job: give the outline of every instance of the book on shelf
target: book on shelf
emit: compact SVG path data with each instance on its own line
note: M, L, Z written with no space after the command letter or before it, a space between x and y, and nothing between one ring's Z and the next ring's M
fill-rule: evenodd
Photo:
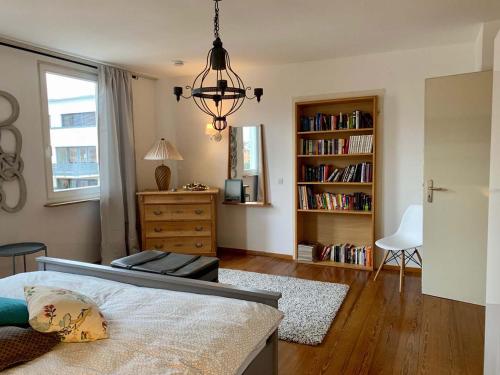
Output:
M372 163L368 162L362 162L364 163L353 164L343 168L337 168L332 165L328 165L322 164L318 166L305 165L301 165L300 176L302 182L356 182L367 183L372 182L373 172Z
M311 187L302 185L303 186L298 186L299 202L299 209L306 210L314 209L317 210L338 210L361 211L365 211L370 212L372 205L372 198L369 194L358 192L350 194L322 192L323 193L314 193Z
M373 149L373 135L359 135L355 136L351 136L345 139L341 138L337 139L300 139L299 143L300 155L336 155L349 154L372 153Z
M373 119L371 113L358 110L356 110L351 113L328 114L318 113L314 116L300 116L300 132L323 131L353 129L362 129L373 128Z

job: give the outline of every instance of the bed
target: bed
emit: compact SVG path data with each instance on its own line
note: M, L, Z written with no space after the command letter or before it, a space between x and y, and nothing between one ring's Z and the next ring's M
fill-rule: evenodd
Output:
M87 263L44 257L37 260L40 271L14 275L0 280L0 296L23 298L23 285L45 285L62 287L80 292L92 298L100 307L108 321L110 338L89 343L62 343L52 351L26 364L7 370L5 374L25 375L69 373L73 375L108 374L132 375L143 374L235 374L254 375L277 374L277 328L283 316L276 308L281 294L233 287L228 285L143 273Z

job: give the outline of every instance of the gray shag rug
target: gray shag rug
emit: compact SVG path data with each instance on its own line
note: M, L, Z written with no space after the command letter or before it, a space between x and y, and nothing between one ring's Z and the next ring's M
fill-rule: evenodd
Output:
M341 305L347 294L349 287L344 284L314 281L291 277L273 275L228 269L219 269L219 282L244 287L279 292L283 294L279 302L279 310L284 313L284 318L279 327L278 333L281 340L316 346L322 342L330 327Z

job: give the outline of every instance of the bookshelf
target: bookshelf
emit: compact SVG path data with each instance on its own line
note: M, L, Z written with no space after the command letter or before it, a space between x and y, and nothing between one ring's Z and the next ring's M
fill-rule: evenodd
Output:
M322 266L330 266L373 271L376 200L376 172L377 96L365 96L363 97L339 98L328 100L300 101L295 103L295 210L296 232L294 257L297 261ZM298 245L304 242L313 242L326 246L331 245L350 244L360 249L363 255L357 255L346 262L327 259L314 261L299 260ZM371 247L371 264L365 264L369 248ZM343 114L342 128L338 130L339 114ZM371 114L372 126L366 121L366 114ZM360 197L370 202L359 205ZM345 128L347 115L350 119L349 128ZM353 146L360 145L357 138L361 138L363 147ZM346 172L349 168L354 171L350 174ZM365 116L361 122L361 114Z

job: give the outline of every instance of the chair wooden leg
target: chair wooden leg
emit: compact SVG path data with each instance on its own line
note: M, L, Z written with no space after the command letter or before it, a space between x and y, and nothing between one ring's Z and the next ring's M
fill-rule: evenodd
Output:
M374 278L374 280L375 282L380 272L388 257L390 252L388 251L386 251L383 259L379 266L379 267Z
M402 250L400 256L401 260L400 271L400 280L399 291L401 294L403 287L404 270L405 266L405 254L404 250Z
M419 253L418 249L416 247L415 249L415 253L417 256L419 260L421 265L423 266L423 264L421 256Z

